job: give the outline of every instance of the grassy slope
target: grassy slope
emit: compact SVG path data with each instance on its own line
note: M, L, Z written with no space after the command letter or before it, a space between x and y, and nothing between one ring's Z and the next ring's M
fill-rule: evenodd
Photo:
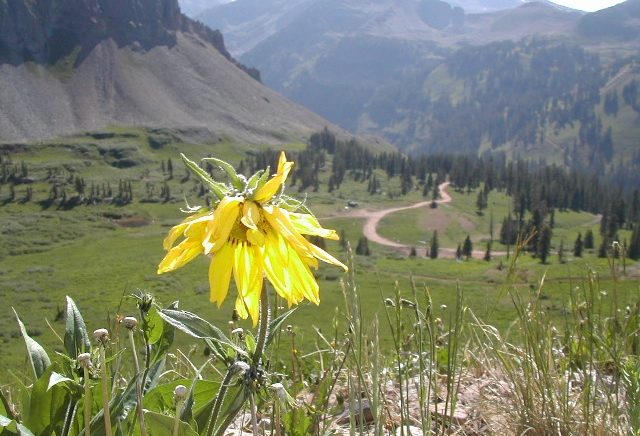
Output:
M4 343L2 367L19 373L25 360L24 347L9 307L14 307L37 340L50 345L59 343L44 321L48 319L59 334L63 329L62 323L55 320L57 310L64 306L64 295L72 296L85 316L89 330L105 326L108 318L118 313L127 315L135 312L135 304L128 300L118 309L121 298L139 290L152 292L163 305L179 299L183 308L192 310L219 325L227 326L231 316L232 298L219 310L208 304L207 259L201 258L177 272L160 276L156 275L156 267L163 255L161 241L169 228L180 220L184 197L199 202L192 190L194 181L179 182L185 171L177 158L179 150L195 157L209 154L235 161L249 149L228 141L200 146L175 142L156 151L148 146L146 132L136 130L118 131L136 136L98 141L89 137L64 140L66 148L41 146L34 151L14 156L14 161L27 161L37 179L48 166L63 164L76 169L88 181L109 182L115 187L119 178L132 180L138 199L147 181L160 185L165 178L160 171L160 159L173 158L175 178L169 182L173 199L170 203L136 203L120 207L110 205L80 206L70 210L59 210L54 206L44 209L33 202L22 204L15 202L0 207L0 289L5 297L4 317L0 317L0 340ZM356 256L354 268L356 282L363 296L363 317L370 321L382 307L382 298L393 295L395 283L404 295L411 297L411 280L420 288L429 287L439 311L447 312L439 305L455 305L455 287L461 285L471 309L504 330L515 317L508 295L499 288L506 275L502 260L458 262L450 260L406 259L389 249L372 244L373 255L369 257ZM336 193L309 193L308 201L326 226L344 230L354 248L362 232L360 220L340 217L346 199L358 199L364 207L382 208L416 201L422 198L418 190L403 198L389 196L399 190L396 179L385 185L385 195L368 196L365 183L346 182ZM521 258L517 280L525 293L547 272L546 303L551 314L560 318L572 287L570 277L580 276L588 264L608 276L607 262L589 256L584 260L572 260L561 266L554 257L547 266L527 257ZM313 338L313 325L323 328L344 304L340 281L346 277L335 268L321 267L319 271L322 301L319 309L304 303L290 322L300 326L302 337ZM471 233L475 241L487 237L488 214L480 218L473 212L474 195L454 194L453 204L441 209L449 217L465 217L475 226ZM394 215L389 217L402 232L388 235L407 241L415 237L424 238L429 221L416 210L413 221ZM100 147L121 147L132 145L131 152L139 165L126 169L113 168L96 150ZM594 218L585 214L572 214L560 219L557 233L566 232L565 248L573 243L571 225L583 226ZM622 301L628 301L637 291L637 281L623 280L618 283L603 278L603 285L620 290ZM495 216L497 233L502 214L497 211L509 204L504 196L492 192L490 199ZM121 227L113 217L136 217L148 224L140 227ZM462 234L455 226L442 233L442 247L459 239ZM46 198L48 185L39 182L34 185L34 200ZM336 242L328 242L328 249L343 260L347 257ZM0 377L0 383L13 381L12 376L4 371ZM304 348L311 348L312 340L300 340ZM0 198L6 198L8 188L3 186ZM23 188L16 187L17 199L22 197ZM382 233L390 231L386 222ZM300 143L287 148L300 149ZM383 343L390 343L382 332Z

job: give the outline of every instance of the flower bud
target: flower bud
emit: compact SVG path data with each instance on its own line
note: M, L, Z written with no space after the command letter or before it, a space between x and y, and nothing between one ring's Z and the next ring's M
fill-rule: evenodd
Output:
M188 388L183 385L177 385L174 390L174 397L176 401L180 401L184 400L188 393Z
M136 328L138 324L138 320L134 317L125 317L122 321L122 323L127 329L132 330Z
M91 366L91 357L90 353L82 353L77 356L77 361L80 366L90 368Z
M148 293L144 293L140 295L140 298L138 302L138 307L142 312L147 313L148 313L152 306L153 305L154 299L153 295L152 295Z
M94 331L93 334L94 339L99 343L104 344L109 340L109 333L107 329L101 328Z
M237 328L233 330L232 329L231 334L232 336L236 336L241 337L243 336L244 332L243 328Z

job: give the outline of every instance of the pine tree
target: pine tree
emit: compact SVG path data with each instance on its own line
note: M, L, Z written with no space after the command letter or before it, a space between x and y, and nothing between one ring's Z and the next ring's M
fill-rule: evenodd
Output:
M628 247L627 252L627 256L632 259L636 260L640 259L640 223L637 223L634 227Z
M168 179L173 179L173 165L170 157L167 161L167 169L168 175L169 173Z
M483 214L483 210L487 207L487 197L484 191L479 189L476 201L476 206L478 215L482 215Z
M537 241L536 250L536 254L540 259L542 263L546 263L550 251L552 232L551 228L547 225L543 224Z
M345 251L348 249L348 242L345 230L343 229L341 229L339 233L339 243L342 250Z
M583 245L581 233L578 233L578 235L575 241L574 246L574 256L577 257L582 257L583 247Z
M558 260L560 264L564 264L565 263L564 250L564 241L565 240L561 239L560 244L558 250Z
M364 236L359 239L355 252L359 255L363 255L368 256L371 254L368 243L368 239Z
M412 258L417 256L416 248L412 246L410 249L409 256L409 257L413 257Z
M487 246L483 259L488 262L491 260L491 242L489 242L488 241Z
M468 234L463 243L462 250L462 255L463 255L468 259L472 257L473 251L473 245L470 239L471 238Z
M584 244L584 248L587 249L593 249L595 246L593 231L590 229L585 233Z
M439 251L439 246L438 239L437 230L434 230L430 245L430 250L429 255L431 259L435 259L438 257Z
M458 244L455 254L456 259L460 260L462 257L462 249L461 244Z

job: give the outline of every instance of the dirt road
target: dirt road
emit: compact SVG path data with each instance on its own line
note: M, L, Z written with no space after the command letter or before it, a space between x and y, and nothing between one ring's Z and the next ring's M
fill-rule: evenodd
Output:
M360 217L365 218L363 230L364 236L371 241L382 245L394 248L408 255L411 249L411 246L404 244L385 238L378 233L377 229L380 222L383 218L389 214L411 209L429 207L433 200L428 200L405 206L373 211L365 210L352 210L346 216L355 218ZM435 202L439 204L451 203L452 197L447 193L446 189L449 185L449 182L444 182L439 185L440 198ZM454 258L456 249L454 248L440 248L438 251L439 257ZM482 258L485 252L482 250L473 250L473 258ZM494 255L506 255L506 253L500 252L491 253Z

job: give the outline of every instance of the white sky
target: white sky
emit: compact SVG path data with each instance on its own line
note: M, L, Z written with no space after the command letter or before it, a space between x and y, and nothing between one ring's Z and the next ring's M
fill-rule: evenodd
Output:
M619 3L621 3L625 0L550 0L556 3L565 6L580 10L587 11L591 12L609 7Z

